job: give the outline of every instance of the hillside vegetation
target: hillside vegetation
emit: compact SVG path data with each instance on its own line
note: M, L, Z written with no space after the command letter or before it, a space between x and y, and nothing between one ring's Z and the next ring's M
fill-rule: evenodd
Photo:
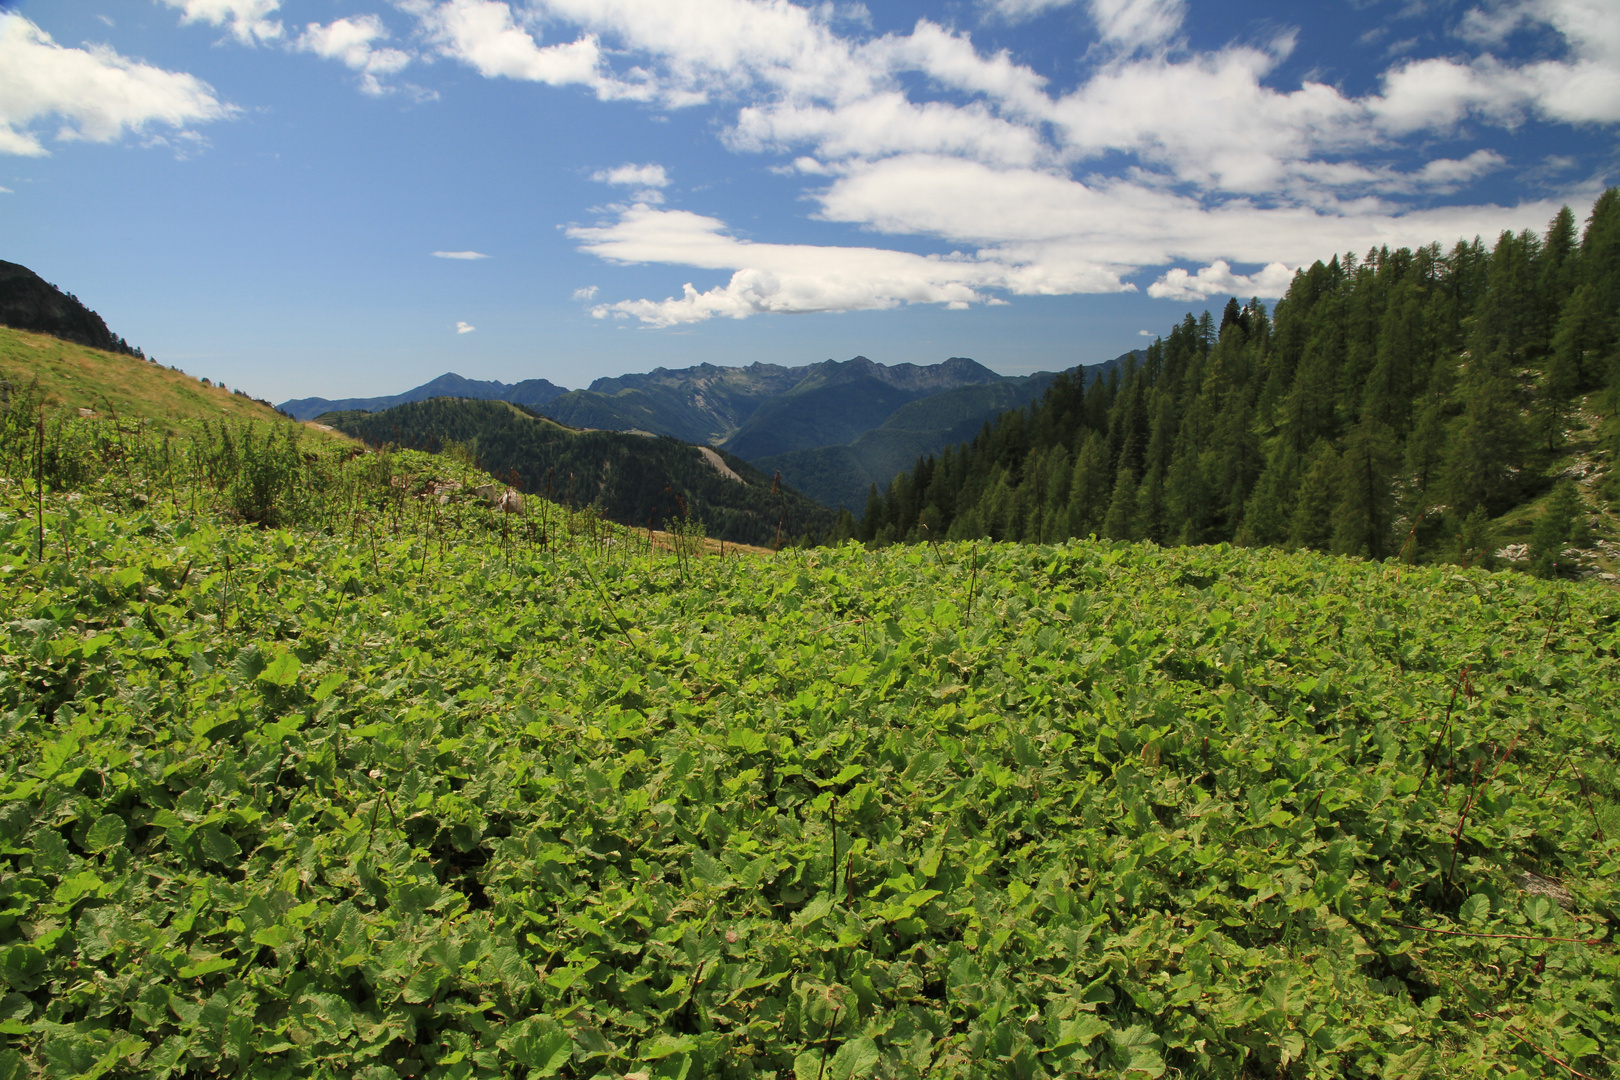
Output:
M283 420L268 403L131 355L97 349L49 335L0 327L0 380L10 383L12 397L24 396L37 384L42 406L53 412L87 409L101 415L146 422L172 432L180 421L191 419L274 422Z
M619 432L575 430L507 403L442 398L397 406L383 412L327 414L321 421L376 446L395 445L437 451L452 443L519 489L547 496L571 507L591 506L607 518L636 528L684 528L696 524L711 537L737 543L772 545L821 535L830 527L833 514L736 458L705 447L730 470L727 476L696 446L671 439Z
M968 447L929 457L870 499L856 535L875 543L942 537L1052 542L1074 535L1191 544L1224 541L1423 561L1488 562L1506 541L1530 542L1526 557L1547 572L1555 562L1615 571L1620 533L1607 505L1620 505L1620 475L1612 472L1620 431L1613 419L1620 404L1620 189L1599 197L1579 238L1574 214L1565 207L1544 233L1503 234L1490 249L1478 241L1335 257L1300 271L1272 314L1259 301L1229 303L1219 320L1189 316L1117 379L1085 385L1061 376L1038 406L1008 415ZM1560 519L1534 535L1545 508Z
M0 1076L764 1078L1616 1076L1620 823L1616 728L1620 683L1620 598L1581 583L1275 551L1098 543L824 549L722 559L653 548L628 531L535 499L507 514L468 496L480 481L460 459L301 446L295 428L211 427L173 443L71 416L41 458L33 416L13 409L0 430L0 890Z

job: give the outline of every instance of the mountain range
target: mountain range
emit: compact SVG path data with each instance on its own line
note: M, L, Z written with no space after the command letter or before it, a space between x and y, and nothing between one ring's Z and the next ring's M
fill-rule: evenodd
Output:
M544 379L530 379L515 384L467 379L455 373L447 373L399 395L331 400L317 397L288 400L277 407L297 420L310 420L325 413L355 411L378 412L398 405L442 397L503 401L538 409L568 392L565 388L559 387Z
M566 391L540 378L515 384L470 380L451 373L396 396L337 400L307 398L284 402L280 407L298 419L312 419L330 412L373 412L443 396L503 401L527 407L568 427L659 435L730 452L829 507L842 505L858 512L872 483L882 486L917 459L972 436L1002 412L1037 400L1056 375L1003 376L969 358L953 357L935 365L884 365L860 356L793 367L757 362L742 368L707 364L595 379L586 390ZM1127 355L1085 369L1093 375L1121 363Z

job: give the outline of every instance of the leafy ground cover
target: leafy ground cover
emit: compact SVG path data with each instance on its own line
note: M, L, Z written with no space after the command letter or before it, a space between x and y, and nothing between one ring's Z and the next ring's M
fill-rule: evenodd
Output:
M264 528L233 512L229 468L158 473L156 456L105 454L54 493L16 466L0 494L0 1030L1 1076L720 1077L1613 1076L1620 1043L1615 749L1620 600L1603 588L1446 568L1412 568L1268 551L1086 543L791 551L766 559L663 551L588 519L505 517L433 497L450 463L413 455L309 462L302 451L275 458L324 499Z

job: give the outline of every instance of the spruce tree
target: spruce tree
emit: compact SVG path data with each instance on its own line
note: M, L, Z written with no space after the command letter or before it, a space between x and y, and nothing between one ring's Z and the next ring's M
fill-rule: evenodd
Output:
M1128 467L1122 465L1118 471L1111 500L1103 522L1102 533L1105 538L1118 541L1130 541L1138 538L1136 527L1137 497L1137 480Z
M1476 506L1462 522L1457 532L1454 555L1457 563L1463 566L1490 570L1495 564L1495 540L1493 526L1482 505Z
M1557 485L1533 528L1530 549L1531 570L1538 576L1550 578L1556 576L1559 571L1568 569L1569 564L1562 552L1574 537L1577 521L1584 512L1573 481L1565 480Z
M1235 542L1247 546L1282 545L1288 540L1292 515L1301 479L1303 458L1287 442L1279 440L1245 507L1241 523L1234 538Z
M1366 417L1347 437L1340 473L1341 498L1333 517L1333 550L1338 553L1382 559L1391 554L1391 531L1395 513L1394 479L1400 458L1394 431L1375 418Z
M1318 439L1307 456L1304 475L1289 527L1288 546L1296 548L1305 547L1327 551L1333 535L1333 516L1339 503L1340 457L1328 439Z

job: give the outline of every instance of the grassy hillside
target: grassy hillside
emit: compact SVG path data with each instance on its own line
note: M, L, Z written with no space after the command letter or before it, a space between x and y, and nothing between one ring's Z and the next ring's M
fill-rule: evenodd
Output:
M1307 554L1086 543L821 550L725 560L646 551L630 533L571 533L449 514L389 477L331 490L317 530L248 528L184 509L186 493L135 507L117 468L102 495L48 498L38 519L22 483L0 486L0 577L12 617L0 626L0 900L6 1075L518 1077L1556 1076L1616 1077L1620 838L1615 740L1620 684L1620 601L1608 590L1444 568L1402 568Z
M172 431L185 419L285 421L269 405L221 387L204 384L197 378L124 354L107 352L41 334L0 327L0 379L11 382L14 394L27 389L36 378L47 409L89 409L101 414L148 421Z
M833 514L791 490L774 485L773 478L730 456L721 459L732 475L724 475L696 446L671 439L607 431L578 431L506 403L443 399L397 406L384 412L331 414L322 420L376 446L395 444L435 451L451 443L463 444L486 468L529 492L546 495L571 506L594 505L606 518L633 526L667 528L690 518L716 539L760 545L826 532Z

